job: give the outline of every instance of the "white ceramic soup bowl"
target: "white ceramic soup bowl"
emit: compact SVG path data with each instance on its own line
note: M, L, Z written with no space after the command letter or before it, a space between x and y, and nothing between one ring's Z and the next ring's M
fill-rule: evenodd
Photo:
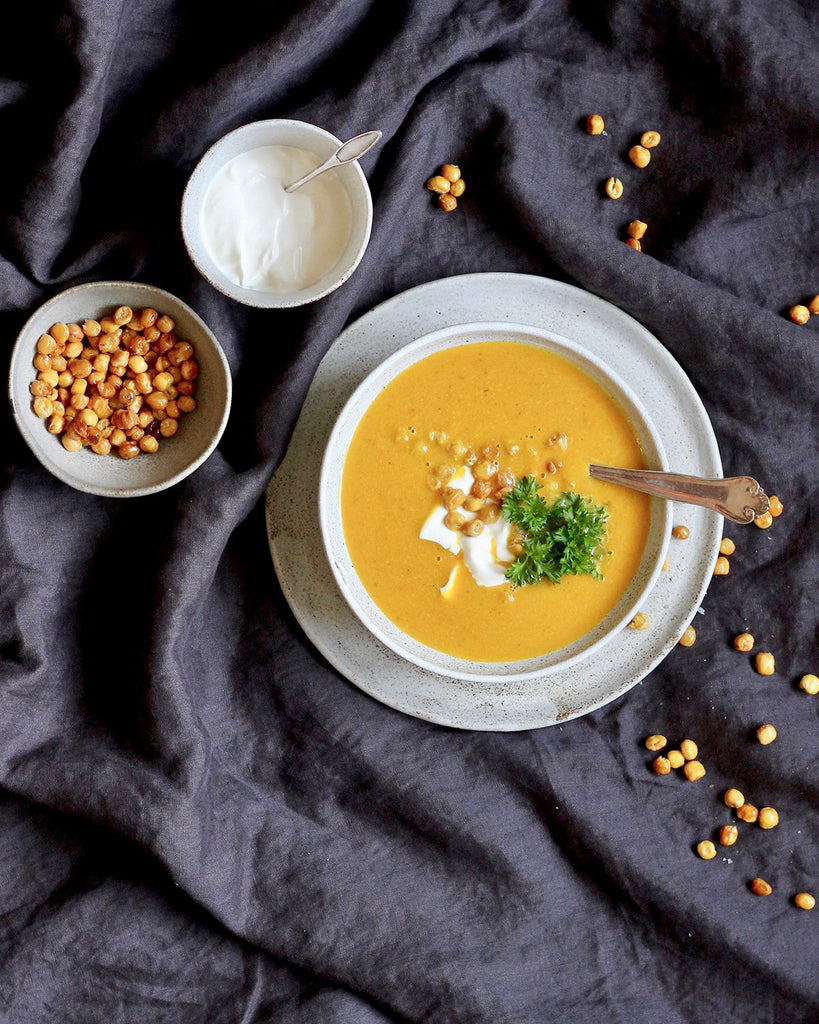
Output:
M614 609L593 629L569 645L535 658L506 662L477 662L455 657L420 643L397 627L374 602L359 579L344 538L340 496L346 453L360 420L378 394L402 371L435 352L460 345L501 340L540 346L558 354L579 367L622 406L641 444L649 469L668 469L661 439L632 388L608 366L566 338L530 326L501 323L477 323L451 327L426 335L400 349L367 376L346 402L331 431L322 462L318 500L323 543L333 575L346 601L361 623L388 648L406 660L426 670L452 678L499 683L538 677L568 666L595 654L631 621L655 583L665 559L672 518L671 503L652 497L648 535L637 573Z
M91 282L67 289L48 300L31 315L19 334L12 353L9 378L9 398L18 428L39 462L61 481L79 490L108 497L139 497L171 487L197 469L214 450L226 426L231 403L232 383L227 360L216 338L204 322L189 306L167 291L146 284L124 281ZM35 415L30 387L38 372L33 363L39 338L57 323L72 324L108 316L124 304L135 310L150 308L173 318L175 336L192 344L199 368L195 394L196 408L180 417L176 435L160 441L159 450L126 460L115 454L97 455L88 448L73 452L66 451L57 435L49 433L46 420Z
M283 146L304 150L314 155L316 167L330 156L342 144L334 135L315 125L297 120L276 119L249 123L228 133L207 150L191 174L183 195L181 210L181 229L189 256L201 275L220 292L245 305L264 308L288 308L316 301L331 293L349 278L360 262L369 242L373 217L372 198L366 178L357 160L324 173L337 177L349 202L352 221L350 233L338 259L319 279L297 290L271 291L245 287L232 280L214 256L203 217L209 189L216 175L233 159L264 147Z

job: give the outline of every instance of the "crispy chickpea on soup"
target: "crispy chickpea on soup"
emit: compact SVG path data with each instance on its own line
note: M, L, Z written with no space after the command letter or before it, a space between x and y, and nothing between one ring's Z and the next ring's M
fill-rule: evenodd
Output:
M392 622L421 643L455 657L484 662L515 661L543 655L575 641L596 626L615 607L636 574L648 535L650 500L646 495L589 478L589 462L643 468L646 460L631 423L616 399L577 365L561 355L532 344L499 340L459 345L429 355L400 373L380 392L362 417L345 458L341 490L341 510L345 539L356 572L372 599ZM509 524L509 503L521 490L562 508L576 533L587 533L586 521L600 529L586 568L519 586L524 537L521 527Z

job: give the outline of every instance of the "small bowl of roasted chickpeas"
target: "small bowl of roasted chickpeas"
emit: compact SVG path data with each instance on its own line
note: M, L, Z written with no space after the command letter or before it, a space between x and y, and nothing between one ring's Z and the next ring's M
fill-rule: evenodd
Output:
M79 490L109 497L145 496L172 486L197 469L214 450L224 432L231 404L232 382L227 360L215 336L193 309L167 291L138 282L108 281L77 285L54 296L32 313L20 332L12 353L9 378L9 399L18 429L40 463L61 481Z

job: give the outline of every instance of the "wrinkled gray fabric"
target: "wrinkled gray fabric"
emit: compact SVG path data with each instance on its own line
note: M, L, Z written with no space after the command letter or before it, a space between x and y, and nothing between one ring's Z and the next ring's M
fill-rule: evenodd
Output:
M120 501L81 494L47 475L25 445L5 408L0 530L0 1019L11 1024L194 1024L437 1022L799 1022L819 1019L817 917L793 906L793 893L817 890L817 702L796 686L803 672L819 672L817 626L819 318L797 327L784 314L819 291L819 12L798 0L640 0L375 4L354 0L274 4L238 0L217 12L180 0L52 0L17 10L21 29L0 56L0 119L6 144L0 265L4 356L30 311L60 289L85 280L130 278L163 286L191 304L219 337L234 376L234 409L218 451L189 479L153 497ZM751 473L786 506L771 530L737 529L731 573L709 586L694 648L677 648L639 685L606 708L564 725L515 734L459 732L402 715L370 699L330 668L302 634L282 595L268 553L263 501L318 363L345 325L385 299L422 282L477 271L515 271L569 281L616 304L653 331L689 374L714 424L726 474ZM253 120L281 116L311 120L341 137L380 127L383 143L362 160L375 198L372 241L359 269L343 287L315 305L291 311L250 310L218 294L193 269L178 229L181 194L198 157L226 131ZM746 829L738 846L705 864L692 848L727 818L720 794L734 784L780 810L777 830ZM709 774L698 786L654 776L642 739L654 731L698 740ZM469 189L455 214L437 211L422 184L447 159L462 165ZM730 643L746 627L778 658L775 676L761 677ZM650 126L663 134L650 166L638 172L624 157L635 136ZM650 225L642 255L623 245L623 226L636 215ZM601 181L616 172L628 190L619 204L601 198ZM607 118L607 136L591 140L582 123L593 110ZM754 727L771 720L780 736L770 748L755 743ZM756 874L775 886L767 900L748 892Z

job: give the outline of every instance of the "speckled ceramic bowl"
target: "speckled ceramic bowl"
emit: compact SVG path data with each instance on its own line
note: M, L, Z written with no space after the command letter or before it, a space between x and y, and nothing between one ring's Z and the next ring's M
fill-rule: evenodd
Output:
M220 292L245 305L266 308L288 308L312 302L328 295L348 279L360 262L369 242L373 216L372 200L367 180L358 162L354 161L327 172L337 176L349 198L352 215L352 229L344 249L336 263L317 281L296 291L273 292L246 288L230 279L214 258L208 245L202 219L202 210L208 190L215 176L229 161L242 154L261 147L278 145L304 149L315 155L317 166L329 157L342 143L334 135L315 125L297 120L277 119L249 123L227 134L208 149L192 173L183 196L181 212L182 233L190 258L202 276Z
M340 495L345 456L360 419L375 398L392 379L408 367L431 354L454 346L500 339L541 346L555 352L574 363L619 401L629 418L643 448L649 469L668 469L662 442L637 396L607 365L565 338L530 327L503 322L460 325L439 330L403 347L372 372L358 387L343 408L333 428L323 459L319 490L319 517L325 549L334 578L348 604L361 623L393 652L426 670L458 679L499 682L532 678L572 665L598 651L633 618L661 572L671 528L671 505L667 502L652 498L648 537L638 572L618 604L595 628L571 644L540 657L506 663L469 661L444 654L413 639L393 624L371 598L358 577L345 542L340 506Z
M225 428L231 404L232 383L229 368L223 352L213 333L193 310L169 292L146 284L123 281L111 281L80 284L52 297L33 313L19 333L12 355L9 378L9 396L15 420L27 444L44 467L63 482L79 490L111 497L136 497L160 491L182 480L200 466L214 450ZM200 370L196 383L196 408L182 417L177 435L162 441L157 452L126 460L114 454L98 455L86 448L76 452L65 451L58 437L48 432L47 422L34 414L29 386L38 374L32 363L38 338L57 322L74 323L109 315L121 304L137 309L148 307L169 315L176 323L175 334L193 345Z

